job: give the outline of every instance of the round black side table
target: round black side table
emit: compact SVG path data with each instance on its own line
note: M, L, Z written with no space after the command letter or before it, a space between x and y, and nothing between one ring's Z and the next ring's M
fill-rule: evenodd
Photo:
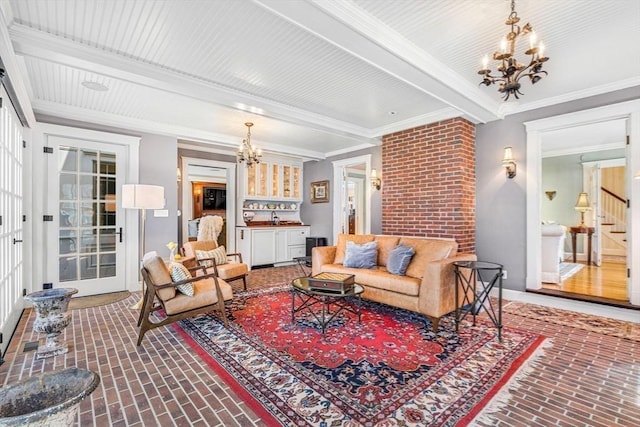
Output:
M457 333L459 323L471 313L474 327L476 324L476 316L483 307L497 330L498 341L501 341L502 316L502 277L503 265L495 263L480 261L458 261L453 263L455 270L455 296L456 306L455 327ZM498 290L498 299L496 308L489 296L491 291L497 284ZM460 290L462 294L460 299Z

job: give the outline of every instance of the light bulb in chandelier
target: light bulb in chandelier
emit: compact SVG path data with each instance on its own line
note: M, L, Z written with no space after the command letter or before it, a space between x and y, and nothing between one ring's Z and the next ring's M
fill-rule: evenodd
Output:
M479 83L488 86L498 83L498 91L504 95L503 99L507 101L511 95L519 99L521 85L520 79L527 76L533 85L543 77L549 74L541 69L543 65L549 58L544 56L545 45L537 37L529 23L521 27L518 24L520 20L515 9L515 0L511 0L511 12L505 24L511 28L507 35L500 41L499 48L492 56L493 60L498 61L496 68L500 75L492 75L487 55L483 58L482 67L478 72L484 79ZM529 33L529 47L523 54L531 56L528 65L518 62L515 56L515 48L519 40Z

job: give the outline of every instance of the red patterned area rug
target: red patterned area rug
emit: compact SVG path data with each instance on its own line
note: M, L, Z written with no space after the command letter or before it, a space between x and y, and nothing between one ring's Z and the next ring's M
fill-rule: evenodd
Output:
M306 426L441 426L468 425L497 393L501 391L518 370L531 359L544 340L542 336L506 327L502 328L503 343L497 341L496 329L479 320L477 326L464 322L457 335L454 331L454 321L451 315L442 319L439 334L433 334L429 320L415 313L363 300L361 304L361 321L352 313L342 312L322 335L313 317L299 313L292 324L291 295L286 288L280 287L237 294L230 303L230 328L225 328L215 315L204 315L174 324L177 330L208 364L214 368L263 420L267 425Z

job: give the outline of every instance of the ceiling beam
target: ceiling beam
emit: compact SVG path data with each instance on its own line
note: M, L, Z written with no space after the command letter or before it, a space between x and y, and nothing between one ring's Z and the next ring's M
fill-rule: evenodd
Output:
M276 120L317 130L330 134L351 139L360 144L378 145L379 141L372 134L371 130L338 120L229 88L211 81L207 81L173 70L146 63L29 28L15 23L9 30L16 54L40 59L152 88L166 91L237 110L244 111Z

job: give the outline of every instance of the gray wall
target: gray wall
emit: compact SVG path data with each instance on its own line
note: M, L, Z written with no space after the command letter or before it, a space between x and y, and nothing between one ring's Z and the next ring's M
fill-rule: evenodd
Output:
M304 223L311 226L311 235L315 237L326 237L330 245L334 242L333 229L333 203L335 199L333 192L333 161L341 160L364 155L371 154L371 167L376 169L381 174L384 188L384 171L382 170L381 147L379 146L331 157L322 161L309 161L304 163L303 185L304 189L304 201L301 207L301 218ZM380 234L382 229L382 191L372 191L371 206L371 233ZM330 180L330 187L331 191L328 203L310 203L310 182Z
M177 138L148 134L141 134L139 179L140 183L164 186L165 192L165 210L169 212L169 217L155 217L153 210L147 212L145 250L156 250L160 256L168 257L170 252L166 245L170 241L179 242L178 238L177 215L178 208L177 187L177 170L175 160L177 156Z
M504 119L476 126L476 250L479 259L502 263L508 272L508 279L504 281L505 288L524 291L526 274L526 172L527 168L526 149L526 134L524 122L602 106L640 98L640 85L632 88L530 111L508 116ZM501 162L504 146L512 146L514 155L518 165L517 176L513 179L506 179ZM532 92L536 88L526 88Z

